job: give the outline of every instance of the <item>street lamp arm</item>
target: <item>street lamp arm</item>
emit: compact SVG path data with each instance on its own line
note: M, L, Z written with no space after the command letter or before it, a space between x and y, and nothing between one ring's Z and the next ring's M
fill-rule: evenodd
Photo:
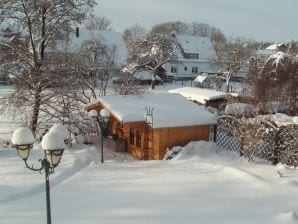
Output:
M24 160L25 164L27 168L33 171L39 171L41 174L41 172L44 168L45 165L43 160L41 159L37 160L40 162L41 162L41 167L40 168L36 168L32 165L29 165L27 161L28 160Z

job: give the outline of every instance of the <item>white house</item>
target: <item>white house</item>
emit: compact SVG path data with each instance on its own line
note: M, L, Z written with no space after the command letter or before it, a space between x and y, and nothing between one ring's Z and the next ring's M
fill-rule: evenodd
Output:
M275 50L269 49L260 49L258 50L257 50L255 54L257 62L259 63L257 64L264 64L271 55L275 53Z
M193 36L177 35L176 37L179 44L182 50L177 50L177 62L166 63L163 67L166 71L166 76L171 78L178 79L195 79L198 74L205 73L212 74L216 73L218 69L212 66L211 60L217 58L217 55L209 38L207 37L199 37Z

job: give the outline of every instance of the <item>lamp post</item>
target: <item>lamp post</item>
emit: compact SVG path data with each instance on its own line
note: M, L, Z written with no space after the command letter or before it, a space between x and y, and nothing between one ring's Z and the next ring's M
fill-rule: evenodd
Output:
M18 129L13 133L12 142L16 148L19 155L24 161L27 168L34 171L42 172L43 169L45 173L46 197L47 224L51 224L51 218L50 195L50 189L49 180L50 174L54 174L54 168L57 167L60 162L65 147L64 139L62 138L60 133L55 132L47 133L43 138L41 145L44 150L44 158L38 160L41 164L40 168L36 168L32 165L29 165L27 161L34 142L34 137L30 129L23 127Z
M100 127L101 141L101 163L104 163L103 148L103 137L104 137L108 134L106 133L105 132L107 127L106 126L107 122L108 122L110 117L110 113L107 109L103 108L100 112L100 116L98 116L98 114L96 110L92 110L89 112L89 116L98 123Z

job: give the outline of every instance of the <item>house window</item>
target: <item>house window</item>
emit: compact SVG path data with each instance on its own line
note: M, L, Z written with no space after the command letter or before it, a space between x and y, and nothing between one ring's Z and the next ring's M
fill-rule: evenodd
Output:
M173 73L177 73L177 67L176 66L172 66L171 69L172 74Z
M141 148L141 132L137 130L136 133L136 146L140 148Z
M185 66L184 69L184 71L187 71L187 66Z
M130 128L130 144L133 145L135 144L135 136L134 129L132 128Z
M186 59L198 59L199 55L195 53L185 53L184 56Z
M198 72L198 67L192 67L192 73L197 74Z

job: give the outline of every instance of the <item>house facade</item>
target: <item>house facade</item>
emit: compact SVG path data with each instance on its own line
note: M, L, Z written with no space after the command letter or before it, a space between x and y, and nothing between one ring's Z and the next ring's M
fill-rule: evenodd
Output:
M183 146L191 141L204 140L208 140L212 131L212 127L216 124L216 120L213 114L189 101L179 94L167 93L155 93L157 94L131 95L125 96L121 95L100 97L98 102L93 103L85 108L86 112L94 109L99 111L105 107L111 114L109 125L109 130L110 134L116 140L120 139L126 142L126 151L138 158L144 160L162 160L167 150L178 145Z
M217 55L211 42L208 37L200 37L181 35L177 35L176 37L180 47L176 54L177 59L175 62L167 63L162 67L166 70L166 77L176 79L186 79L191 80L195 79L198 75L203 73L212 74L217 73L218 68L212 65L212 60L216 59Z

